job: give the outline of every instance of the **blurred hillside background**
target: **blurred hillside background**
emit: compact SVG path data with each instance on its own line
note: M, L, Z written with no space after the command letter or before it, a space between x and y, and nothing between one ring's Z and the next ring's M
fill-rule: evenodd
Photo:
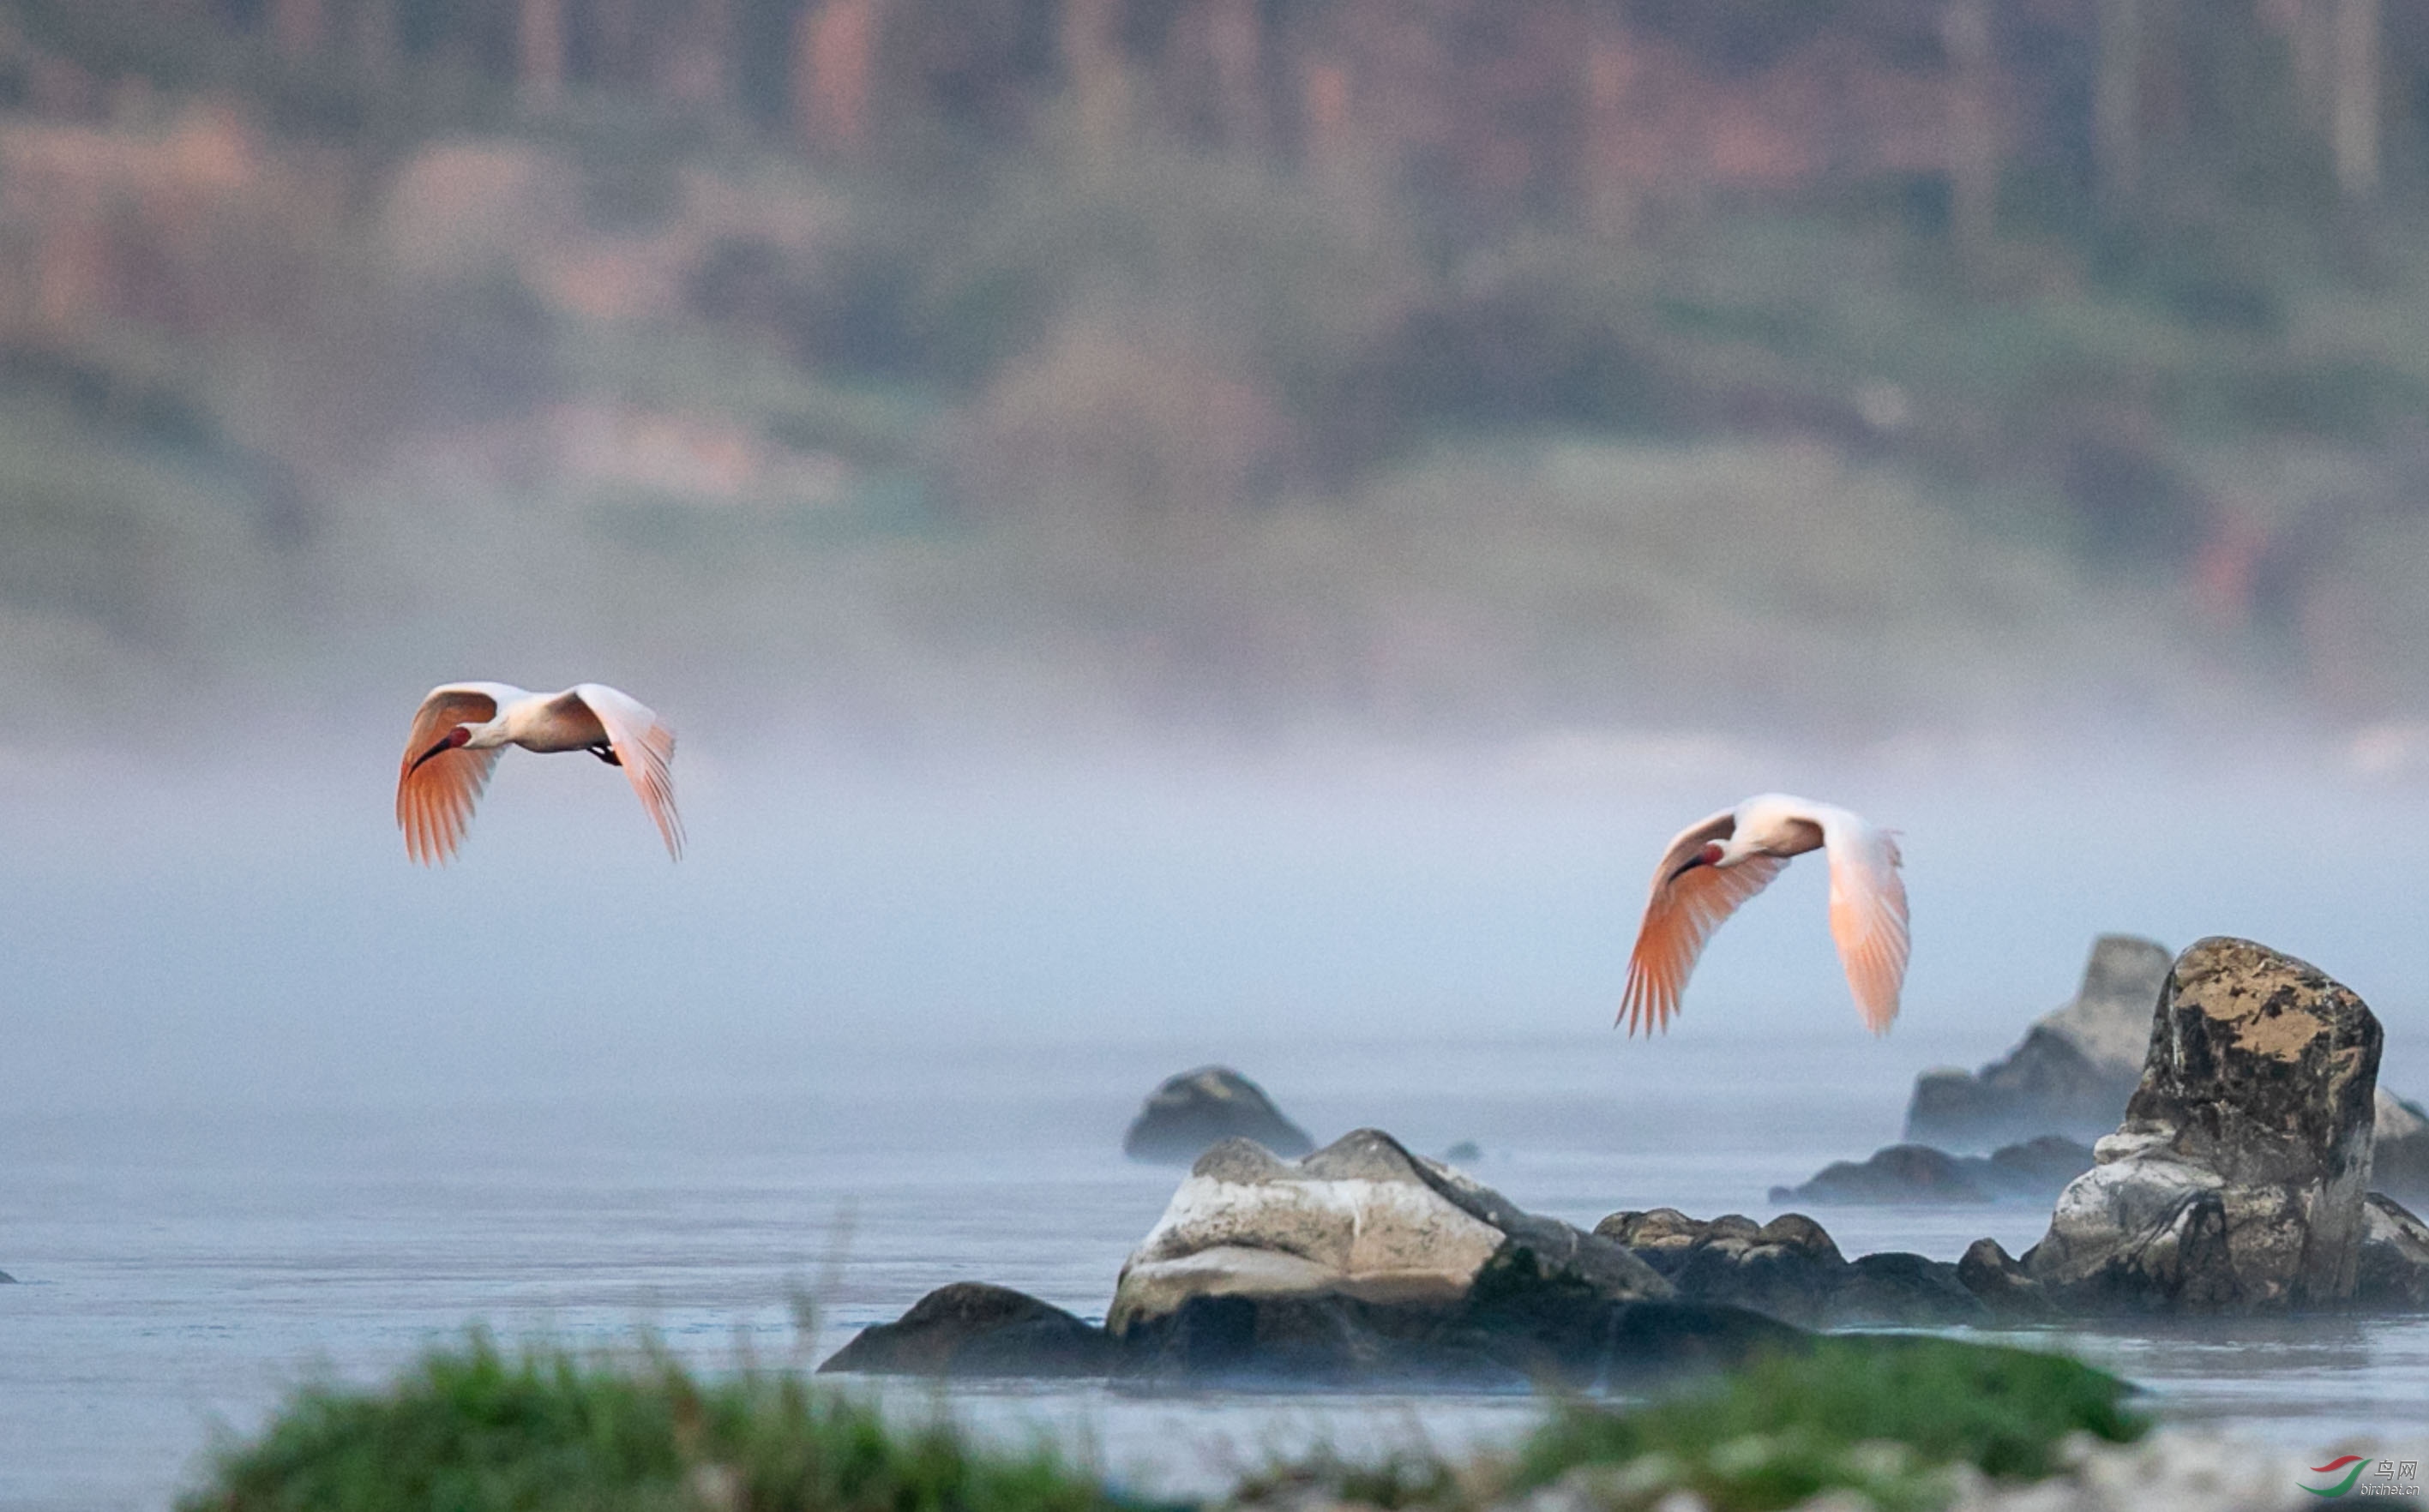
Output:
M1790 732L1828 744L2033 741L2083 730L2302 731L2384 767L2418 758L2429 681L2429 8L2348 0L7 0L0 4L0 684L17 746L157 742L160 713L214 710L273 730L350 703L390 719L437 677L617 678L669 707L847 745L1110 737L1502 739L1536 731Z

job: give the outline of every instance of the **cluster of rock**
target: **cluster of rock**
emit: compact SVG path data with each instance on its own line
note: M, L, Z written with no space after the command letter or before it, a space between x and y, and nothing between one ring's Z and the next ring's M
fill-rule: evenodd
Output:
M1386 1379L1475 1386L1521 1386L1553 1379L1582 1388L1665 1371L1732 1362L1757 1348L1793 1342L1798 1330L1750 1309L1694 1303L1624 1245L1518 1208L1498 1193L1368 1128L1292 1163L1244 1139L1221 1143L1198 1159L1159 1223L1125 1263L1103 1327L1003 1289L959 1287L932 1294L898 1323L867 1329L821 1370L963 1374L1083 1373L1194 1384L1321 1385Z
M1819 1223L1793 1212L1761 1224L1736 1214L1701 1222L1670 1208L1612 1213L1590 1232L1526 1211L1453 1167L1414 1155L1386 1133L1364 1128L1292 1162L1248 1138L1230 1138L1198 1155L1161 1220L1126 1261L1102 1326L1013 1290L964 1284L932 1293L897 1323L867 1329L821 1369L950 1374L1082 1374L1183 1383L1337 1385L1372 1381L1594 1387L1655 1372L1727 1364L1758 1348L1790 1347L1813 1328L1985 1324L2136 1310L2212 1313L2352 1307L2429 1308L2429 1228L2393 1198L2368 1190L2383 1115L2375 1086L2382 1030L2360 998L2310 965L2241 939L2210 938L2193 945L2161 975L2141 1068L2120 1125L2088 1153L2062 1141L2031 1143L1932 1175L1938 1192L1975 1191L1995 1182L2060 1184L2047 1235L2018 1259L1986 1238L1954 1265L1902 1252L1846 1258ZM1844 1192L1939 1155L1901 1145L1809 1184ZM1188 1105L1192 1087L1239 1085L1214 1100L1281 1120L1251 1085L1212 1070L1167 1083L1157 1101Z
M1786 1213L1762 1225L1734 1213L1701 1223L1671 1208L1614 1213L1596 1225L1595 1233L1622 1246L1671 1283L1680 1296L1704 1304L1740 1307L1809 1328L1857 1326L1937 1326L1994 1322L1993 1314L1965 1285L1956 1266L1910 1253L1884 1252L1847 1260L1822 1225L1803 1214Z
M2247 941L2220 937L2200 941L2175 961L2158 994L2145 1066L2120 1126L2095 1146L2096 1165L2059 1194L2048 1233L2013 1270L2067 1311L2130 1309L2245 1311L2429 1303L2429 1254L2418 1221L2390 1198L2371 1192L2381 1026L2358 996L2314 967Z
M2104 935L2095 940L2075 998L2036 1021L2008 1054L1972 1073L1951 1067L1927 1071L1916 1079L1903 1131L1909 1145L1965 1153L2056 1137L2072 1142L2097 1140L2117 1127L2142 1081L2155 1026L2154 1011L2174 961L2163 945L2136 936ZM2429 1202L2429 1109L2375 1087L2372 1187L2405 1202ZM1942 1175L1936 1162L1904 1156L1920 1181L1905 1198L1798 1196L1794 1201L1965 1200L1926 1195L1928 1182ZM1885 1172L1868 1190L1894 1187Z
M2169 950L2153 941L2126 935L2102 935L2094 943L2075 998L2030 1025L2022 1042L2002 1058L1972 1073L1951 1067L1926 1071L1917 1078L1906 1118L1905 1139L1954 1150L1979 1150L2050 1134L2089 1142L2112 1130L2140 1080L2152 1025L2152 1010L2173 963Z

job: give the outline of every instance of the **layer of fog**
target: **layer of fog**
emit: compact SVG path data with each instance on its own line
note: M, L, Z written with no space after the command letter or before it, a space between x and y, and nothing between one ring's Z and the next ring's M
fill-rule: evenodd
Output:
M1922 765L1659 743L1619 749L1215 758L1137 753L927 761L900 770L719 744L714 729L689 729L678 764L694 847L670 865L618 773L578 757L507 756L456 865L429 873L407 864L389 815L394 730L362 719L323 744L229 752L201 767L71 755L10 756L0 823L0 960L8 963L0 1095L19 1107L348 1105L598 1092L742 1092L797 1084L825 1050L895 1051L909 1087L922 1058L1008 1044L1169 1044L1174 1067L1230 1058L1272 1066L1296 1044L1575 1035L1586 1075L1656 1076L1663 1047L1609 1030L1651 860L1676 828L1746 793L1775 786L1846 802L1903 830L1917 939L1904 1017L1879 1051L1904 1068L1988 1059L2070 992L2092 934L2127 929L2179 947L2203 933L2242 933L2310 959L2363 993L2388 1027L2386 1080L2415 1094L2429 1078L2429 945L2399 867L2425 798L2311 766L2172 765L2149 758ZM1789 1030L1859 1033L1826 935L1824 867L1805 861L1716 938L1672 1038L1742 1042L1748 1094L1801 1073Z

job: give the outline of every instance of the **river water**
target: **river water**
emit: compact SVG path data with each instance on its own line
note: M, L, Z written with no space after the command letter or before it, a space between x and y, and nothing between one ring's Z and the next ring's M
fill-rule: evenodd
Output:
M159 1508L198 1477L212 1436L256 1427L287 1387L315 1373L371 1381L477 1322L503 1335L614 1347L650 1330L706 1367L817 1357L952 1279L991 1279L1100 1317L1126 1250L1155 1222L1179 1175L1120 1157L1121 1130L1147 1089L1195 1061L1189 1044L1144 1041L827 1050L737 1080L753 1093L364 1098L230 1110L50 1110L0 1114L0 1257L21 1284L0 1288L0 1507ZM1228 1052L1320 1140L1372 1124L1429 1153L1474 1141L1473 1173L1528 1207L1586 1224L1615 1208L1659 1205L1769 1216L1766 1188L1893 1139L1908 1080L1942 1047L1922 1033L1877 1041L1835 1025L1738 1041L1628 1041L1611 1032L1227 1044ZM1052 1433L1131 1484L1184 1493L1318 1441L1353 1454L1414 1440L1447 1449L1516 1435L1538 1409L1523 1396L1140 1394L1057 1385L954 1389L946 1406L991 1434ZM2131 1375L2168 1418L2216 1422L2305 1453L2343 1448L2419 1458L2429 1446L2429 1322L2371 1321L2157 1335L2083 1333L2043 1338ZM2044 1212L2006 1206L1815 1210L1848 1253L1902 1247L1950 1259L1985 1233L2019 1251L2040 1234ZM800 1335L790 1298L816 1300L816 1339ZM930 1410L931 1389L893 1388L905 1411Z

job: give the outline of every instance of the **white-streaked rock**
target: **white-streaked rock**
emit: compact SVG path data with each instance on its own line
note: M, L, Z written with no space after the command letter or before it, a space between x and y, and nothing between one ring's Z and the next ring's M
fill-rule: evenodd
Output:
M1380 1130L1360 1130L1297 1162L1284 1162L1250 1141L1231 1140L1206 1152L1176 1191L1163 1217L1125 1262L1106 1323L1115 1334L1175 1310L1192 1297L1231 1295L1268 1297L1333 1293L1377 1302L1455 1302L1465 1294L1481 1268L1513 1240L1538 1250L1540 1264L1575 1267L1614 1298L1668 1296L1669 1285L1624 1250L1551 1221L1522 1213L1500 1196L1453 1170L1413 1155Z

